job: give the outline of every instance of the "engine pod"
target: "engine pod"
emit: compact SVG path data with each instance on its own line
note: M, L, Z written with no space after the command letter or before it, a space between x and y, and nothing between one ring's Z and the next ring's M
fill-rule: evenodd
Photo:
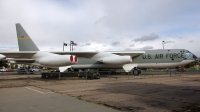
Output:
M40 59L39 62L41 65L50 66L55 67L68 66L74 64L76 64L78 59L76 56L68 55L57 55L55 56L48 56Z

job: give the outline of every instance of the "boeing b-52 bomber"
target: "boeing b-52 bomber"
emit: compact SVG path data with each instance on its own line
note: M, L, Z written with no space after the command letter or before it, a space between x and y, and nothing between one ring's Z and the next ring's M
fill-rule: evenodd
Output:
M137 68L170 68L190 63L194 61L196 57L194 54L187 50L183 49L163 49L153 50L131 51L120 51L108 52L92 51L86 52L88 51L76 52L72 51L68 52L64 51L54 52L45 52L39 51L39 49L38 48L19 23L17 24L16 24L18 44L19 48L19 52L0 52L0 59L9 58L17 63L20 63L40 66L44 66L56 68L59 68L61 73L62 72L64 71L68 68L79 69L99 69L118 68L122 68L127 72L133 71L133 75L138 75L141 71Z

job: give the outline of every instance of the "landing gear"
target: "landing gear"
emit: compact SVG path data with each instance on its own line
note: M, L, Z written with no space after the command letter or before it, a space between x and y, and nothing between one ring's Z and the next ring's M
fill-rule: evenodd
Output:
M46 79L46 74L41 74L41 78L44 79Z
M135 67L133 70L133 75L136 75L134 76L141 74L141 70Z

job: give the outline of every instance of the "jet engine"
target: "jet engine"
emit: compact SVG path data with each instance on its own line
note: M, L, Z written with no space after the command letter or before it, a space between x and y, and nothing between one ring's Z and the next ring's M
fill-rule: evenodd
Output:
M124 64L132 62L132 57L130 56L120 56L114 55L116 56L111 56L103 58L101 61L106 64Z
M75 64L79 61L78 60L77 56L71 55L56 55L54 56L50 56L44 57L40 59L39 58L39 63L42 65L48 66L52 66L57 67L66 66L70 65Z
M4 60L3 59L7 57L1 54L0 55L0 60Z

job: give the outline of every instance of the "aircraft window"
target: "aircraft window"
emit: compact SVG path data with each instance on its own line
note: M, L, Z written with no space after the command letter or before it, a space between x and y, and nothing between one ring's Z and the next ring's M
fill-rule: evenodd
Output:
M197 59L197 56L193 54L193 58Z
M186 53L192 53L190 51L186 50Z

